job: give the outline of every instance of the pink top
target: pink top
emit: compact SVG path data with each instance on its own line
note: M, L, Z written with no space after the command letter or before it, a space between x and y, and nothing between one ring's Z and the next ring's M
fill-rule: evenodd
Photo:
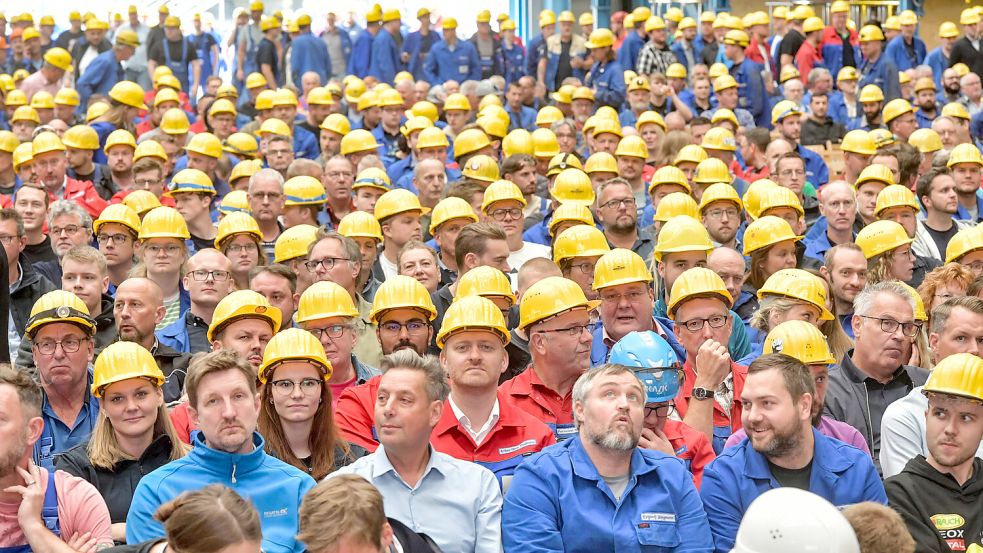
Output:
M90 532L93 539L97 540L97 546L112 547L113 543L110 530L111 520L107 506L97 490L89 482L62 471L56 471L54 479L57 492L59 524L62 540L67 541L75 535ZM17 513L20 503L0 503L0 547L9 547L25 545L27 541L17 521ZM46 490L48 483L48 471L40 467L40 483Z
M817 428L820 433L828 437L839 440L849 445L853 446L870 455L869 447L860 432L848 424L823 415ZM737 445L746 438L746 433L743 428L734 432L728 439L725 444L725 449Z
M349 381L337 384L328 384L332 395L332 408L336 407L339 398L343 391L348 388L356 385L357 379L357 375Z

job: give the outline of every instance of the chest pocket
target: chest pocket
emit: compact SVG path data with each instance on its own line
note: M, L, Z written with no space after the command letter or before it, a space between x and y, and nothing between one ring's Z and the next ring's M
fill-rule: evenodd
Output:
M636 531L641 551L654 553L673 549L679 546L681 541L678 530L675 523L669 522L646 522L636 526Z

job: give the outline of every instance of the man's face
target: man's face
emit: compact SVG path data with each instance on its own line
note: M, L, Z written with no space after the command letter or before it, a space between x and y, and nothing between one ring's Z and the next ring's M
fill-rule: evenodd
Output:
M601 133L593 137L594 147L594 152L606 152L614 155L620 140L618 136L612 133Z
M721 108L725 108L733 110L737 107L738 99L738 91L736 87L731 87L717 93L717 97L719 101L719 105Z
M978 101L983 91L981 88L981 81L979 77L972 73L970 73L961 79L961 90L964 95L974 101Z
M518 186L522 193L527 196L535 193L536 181L536 177L535 166L531 164L524 164L516 171L503 176L505 179L510 180Z
M512 237L521 236L523 229L523 219L522 210L523 206L518 200L503 200L491 204L487 207L487 211L484 215L485 220L499 225L505 232L507 236Z
M410 240L421 240L422 234L422 230L419 212L404 212L388 218L382 226L383 235L386 241L391 242L397 249Z
M959 163L952 167L951 175L954 180L955 188L958 193L964 195L975 194L980 187L981 169L979 165L972 163Z
M810 109L815 119L823 119L827 115L828 109L828 97L824 96L813 96L810 101Z
M804 86L802 82L796 79L788 80L783 84L784 98L797 103L801 103L801 101L804 96Z
M916 211L910 207L902 206L898 206L882 210L878 216L879 220L888 220L896 222L900 224L904 227L907 234L911 239L915 236L916 228Z
M354 193L354 206L356 210L369 212L373 214L375 205L378 200L385 192L381 189L371 186L363 186L356 189Z
M291 291L289 280L279 275L265 271L258 274L249 281L250 289L260 293L269 301L271 305L279 309L286 328L290 325L290 320L294 313L299 296Z
M45 185L49 190L55 190L61 187L65 181L67 162L64 152L55 151L39 155L34 158L33 167L39 181Z
M282 213L285 202L282 185L272 179L257 179L250 186L250 190L248 194L251 212L258 222L274 222ZM278 143L278 145L285 145L285 143Z
M341 159L331 159L325 165L322 180L329 198L342 201L351 199L355 175L354 171L351 165L347 160Z
M0 244L2 244L9 266L14 267L18 262L20 253L22 252L27 243L26 236L18 236L16 220L5 220L0 222Z
M790 394L785 385L785 381L778 369L771 369L748 375L741 397L743 426L754 450L765 455L768 459L778 459L798 452L803 445L801 441L805 422L811 419L813 398L809 393L796 400Z
M667 253L663 255L662 261L657 263L657 270L659 275L667 290L671 290L673 284L680 274L694 267L707 267L707 252L702 251L695 251Z
M791 158L779 159L777 168L778 180L778 184L793 191L797 196L801 196L803 188L805 184L805 168L804 161Z
M958 467L973 459L983 434L983 405L978 401L945 394L929 393L929 404L926 413L926 439L932 462L942 467L949 468Z
M458 132L467 122L470 115L470 111L460 110L447 110L445 113L445 118L449 126Z
M422 167L418 168L419 175L415 176L413 181L418 190L421 201L429 205L434 205L439 201L443 194L447 180L446 173L441 163L432 163L428 162Z
M206 444L213 449L229 453L247 453L253 449L252 438L257 424L260 406L260 395L251 389L245 376L235 368L207 374L199 381L197 391L197 404L190 408L191 419L199 428L204 436Z
M87 244L91 237L91 231L82 225L81 217L75 214L62 214L52 220L49 230L52 241L52 247L57 257L61 258L65 253L73 247Z
M522 105L523 97L523 90L521 86L513 86L509 87L506 93L506 101L508 105L514 108L518 108Z
M234 282L231 277L233 267L231 262L227 257L216 250L210 251L206 250L195 255L187 263L187 273L183 279L183 285L188 291L193 304L205 307L214 307L220 300L233 291L234 287ZM210 273L204 280L197 280L190 274L195 271L204 271ZM216 276L225 276L225 279L217 279Z
M908 112L893 119L890 125L892 132L902 139L906 140L914 130L918 128L916 117L913 112Z
M409 276L420 282L431 293L435 292L440 286L440 269L435 256L429 248L418 247L413 249L402 251L399 257L398 274Z
M265 155L268 165L273 169L284 173L296 157L289 141L277 141L275 142L269 142L266 146L265 151Z
M637 209L633 193L627 185L612 185L604 189L598 201L597 215L605 227L617 231L628 231L636 225L637 217Z
M300 324L301 328L313 332L320 332L320 341L330 362L335 366L346 362L350 363L351 354L356 342L356 332L353 321L349 318L343 317L330 317L328 318L309 321Z
M951 355L958 353L968 353L978 356L983 356L983 315L975 313L963 307L958 306L953 308L941 332L929 334L929 344L937 362Z
M958 208L958 197L956 191L955 183L951 176L942 174L938 176L932 181L930 191L926 208L934 210L949 215L955 214Z
M948 69L943 72L942 82L945 92L952 94L957 94L960 90L960 78L957 72L952 69Z
M410 349L421 355L425 355L433 334L433 328L429 322L428 315L421 310L409 308L387 310L379 319L377 334L384 356L403 349Z
M852 305L857 295L866 285L868 264L862 252L843 249L836 253L828 270L828 275L831 281L830 287L835 298L844 303Z
M81 262L71 259L64 259L63 263L62 290L73 292L77 296L87 305L92 312L92 308L100 305L102 294L107 291L109 282L108 276L101 273L96 263ZM91 313L94 317L97 313Z
M847 186L838 186L826 187L823 192L819 207L821 214L826 217L830 228L839 231L848 231L853 225L856 215L856 202L853 191Z
M106 151L107 159L107 163L112 171L116 173L123 173L129 171L132 166L132 160L134 149L124 145L110 148Z
M255 370L262 362L262 356L267 344L275 332L267 320L254 317L240 319L226 325L212 343L212 350L230 349L239 357L249 362Z
M33 342L33 358L38 369L42 387L47 391L60 389L65 390L72 390L87 379L87 367L93 356L93 344L87 335L76 325L69 323L50 323L43 326L36 332ZM78 349L73 352L65 351L65 341L69 342L69 349L74 349L73 345L79 345ZM47 355L40 352L46 350L54 345L54 352Z
M182 192L173 194L176 209L183 217L186 221L191 222L210 216L211 196L204 194Z
M154 334L155 326L163 319L165 312L161 301L154 301L149 282L135 281L123 284L117 290L114 302L114 315L116 328L121 340L138 343L143 343Z
M857 190L857 195L858 211L865 220L874 220L874 210L876 206L876 200L877 196L886 186L883 182L869 181L862 184Z
M731 256L711 255L708 260L707 267L719 275L724 282L726 288L735 302L739 298L744 280L746 271L745 263L743 259L737 256Z
M447 338L440 356L440 362L447 373L455 393L459 390L463 393L474 392L486 392L497 388L499 378L508 366L508 357L501 339L496 334L486 331L462 331L454 334Z
M725 201L719 201L708 204L702 211L702 222L707 229L712 239L720 243L728 243L734 238L741 223L740 211L734 203Z
M637 282L617 285L604 288L599 291L601 302L599 312L605 329L613 339L618 340L630 332L651 330L653 326L652 314L655 300L653 291L648 283Z
M844 156L845 170L847 175L851 175L851 178L857 177L870 162L870 156L844 151Z
M443 403L439 400L430 401L426 392L426 378L423 372L395 367L385 372L380 380L374 410L375 426L380 442L386 449L396 451L407 448L417 448L422 443L426 443L432 430L440 419Z
M456 250L454 243L462 228L473 221L469 219L459 218L449 220L441 224L435 231L434 238L442 254L450 258L454 258Z
M400 121L403 115L403 111L402 106L387 106L382 109L382 123L385 128L390 129L399 129Z
M705 100L709 97L710 93L710 85L709 81L705 80L699 80L694 83L693 88L694 96L698 99Z
M916 94L916 104L924 111L934 111L936 104L936 91L930 88L928 89L919 90Z
M29 421L18 397L16 389L11 385L0 385L0 476L6 478L17 473L14 470L29 451ZM42 424L40 418L36 418L31 421L36 427Z
M876 352L885 366L896 367L907 361L907 355L910 350L911 338L903 335L901 325L892 332L885 332L881 327L881 322L872 318L866 318L855 314L852 321L856 339L857 350ZM902 298L890 293L878 293L873 302L871 311L874 317L885 319L891 319L902 324L914 323L913 311L910 305Z
M503 240L491 239L486 241L484 251L480 254L468 254L469 257L473 258L473 266L480 266L484 265L496 268L505 273L509 273L511 269L508 263L508 259L510 252L507 241Z
M617 156L617 162L620 174L623 178L631 182L642 177L642 170L645 168L645 160L642 158L631 156Z
M868 122L874 122L880 120L882 102L862 102L861 106Z
M320 132L320 146L322 154L322 158L329 158L339 153L340 149L341 135L332 131L321 129Z
M586 440L603 449L623 452L629 452L637 446L644 423L645 390L638 378L629 372L616 375L606 375L597 377L584 400L574 405L574 416L579 423L582 437Z
M793 143L797 143L800 137L801 129L801 116L797 115L791 115L784 118L779 124L779 128L783 138Z
M215 158L207 156L194 152L187 152L187 162L188 168L201 170L211 177L213 176L217 161Z
M701 345L708 340L713 340L721 344L728 344L733 322L729 315L728 308L721 299L697 297L686 301L676 309L674 333L687 353L687 358L694 361ZM711 319L717 317L726 318L725 324L719 328L713 328L706 320L699 331L692 332L686 328L685 323L689 321L704 319Z
M548 358L553 366L561 367L573 374L579 374L587 370L590 364L590 351L593 338L589 327L591 318L586 309L575 309L560 314L550 320L530 326L530 349Z

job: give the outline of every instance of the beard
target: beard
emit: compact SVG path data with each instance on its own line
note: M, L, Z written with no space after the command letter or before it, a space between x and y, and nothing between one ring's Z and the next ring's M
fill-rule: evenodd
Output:
M27 433L25 428L13 441L13 443L5 445L5 451L0 452L0 478L6 477L14 473L26 450L27 446Z
M777 429L773 429L774 433L774 437L766 443L760 445L753 440L751 442L753 449L768 458L781 458L796 450L803 439L797 429L789 433L780 433ZM751 431L747 433L751 436ZM746 432L749 429L745 428Z
M584 429L587 439L592 443L602 448L615 451L629 451L633 449L638 445L639 437L635 430L633 425L626 431L617 430L612 422L603 432L596 431L593 427L585 425Z
M950 95L957 95L960 91L960 86L957 82L956 85L951 87L947 85L943 84L944 92Z

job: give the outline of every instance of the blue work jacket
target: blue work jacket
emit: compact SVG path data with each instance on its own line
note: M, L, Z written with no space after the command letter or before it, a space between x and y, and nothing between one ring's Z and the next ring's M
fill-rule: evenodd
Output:
M372 46L374 37L368 30L362 30L357 36L352 47L351 54L349 58L347 72L360 78L364 78L368 75L371 64Z
M885 103L901 97L898 69L892 60L883 52L876 61L863 60L859 69L861 76L858 86L858 90L869 84L875 84L881 89L885 97L884 101Z
M942 75L945 69L949 68L950 63L948 58L945 54L941 46L934 49L925 56L924 64L929 66L932 70L933 79L937 90L943 91L942 79Z
M372 42L372 50L369 74L383 83L393 83L396 74L404 69L400 56L400 51L395 38L387 29L381 29Z
M606 105L616 110L620 109L626 98L626 88L623 69L622 65L616 61L603 62L599 61L594 63L587 77L586 86L593 88L595 92L595 107Z
M739 107L747 110L753 116L756 126L770 128L770 119L766 109L766 100L762 72L765 66L746 58L740 64L736 64L730 69L730 73L738 83Z
M927 49L925 43L918 36L913 37L914 58L911 57L905 44L903 35L899 34L888 43L885 48L884 55L893 61L899 71L904 71L918 66L923 64L927 55Z
M301 83L302 75L307 72L314 72L319 75L321 83L327 83L331 76L332 70L326 42L308 32L301 34L291 42L290 69L292 80L295 85Z
M100 54L92 60L76 83L76 88L80 97L81 106L87 106L89 97L96 94L107 95L112 87L125 78L125 73L115 54L115 49L110 49Z
M646 42L635 30L629 30L626 35L625 38L617 52L617 60L623 68L628 69L635 70L639 55Z
M413 76L415 80L423 80L424 76L423 67L427 56L432 48L433 44L441 40L440 35L431 29L429 34L431 42L430 48L424 49L423 44L423 35L418 31L411 32L406 37L403 43L402 52L409 54L409 60L407 69Z
M457 40L452 50L447 41L442 41L433 45L424 65L424 76L430 83L441 83L451 80L462 82L466 80L481 80L481 66L477 50L470 42Z
M804 147L801 144L797 146L797 153L802 156L805 162L805 168L807 181L813 184L817 189L829 182L829 171L827 165L820 155Z

